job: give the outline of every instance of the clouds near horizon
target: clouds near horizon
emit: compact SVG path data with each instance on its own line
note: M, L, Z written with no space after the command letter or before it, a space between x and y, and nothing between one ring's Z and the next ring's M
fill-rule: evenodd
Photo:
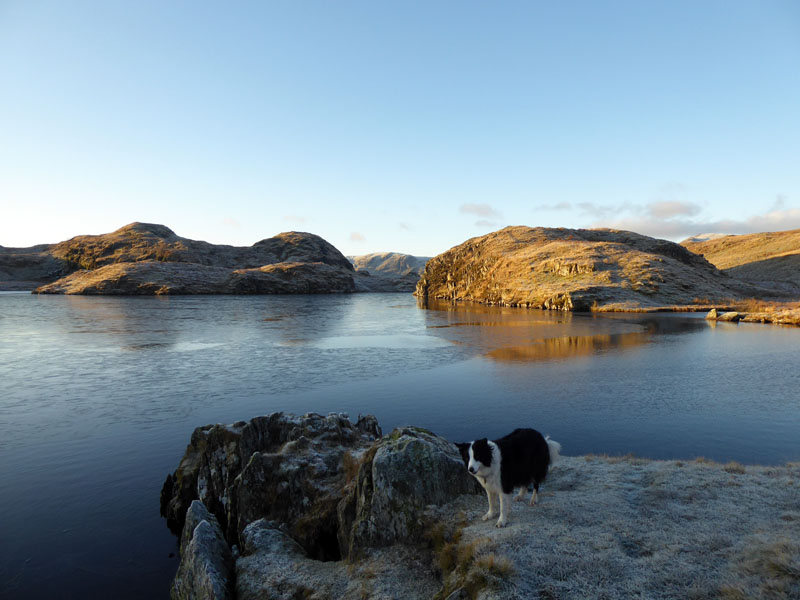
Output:
M493 228L498 226L499 222L502 218L502 213L486 203L467 203L461 205L459 209L460 213L468 215L474 215L482 218L474 222L474 226L481 228Z
M706 233L743 234L794 229L800 228L800 208L786 207L786 198L779 195L773 206L764 212L740 218L731 217L726 215L721 218L702 216L704 208L697 204L671 201L659 201L643 205L628 205L593 207L589 214L597 215L589 226L628 230L653 237L670 239L678 241L697 235Z

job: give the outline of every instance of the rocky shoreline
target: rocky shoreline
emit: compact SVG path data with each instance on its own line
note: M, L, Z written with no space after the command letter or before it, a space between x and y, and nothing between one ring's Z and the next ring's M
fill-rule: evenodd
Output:
M638 594L652 598L796 597L800 590L800 514L796 500L800 463L771 467L721 465L707 461L653 461L628 457L562 457L552 470L535 507L515 502L507 528L498 529L480 520L486 506L485 494L466 472L455 444L423 429L403 426L384 436L374 416L359 417L354 423L344 414L298 416L276 413L246 422L197 428L178 468L166 478L161 497L162 513L181 538L181 562L171 590L172 599L407 598L628 598Z

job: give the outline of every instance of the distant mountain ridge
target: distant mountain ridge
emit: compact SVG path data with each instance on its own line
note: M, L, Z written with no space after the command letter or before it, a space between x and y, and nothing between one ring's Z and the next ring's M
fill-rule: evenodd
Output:
M413 292L426 263L428 258L393 252L384 252L347 257L356 269L357 274L356 281L359 288L365 291L404 291Z
M379 273L394 276L405 276L412 274L420 275L424 269L426 263L430 257L419 257L411 255L394 252L380 252L363 255L353 256L347 257L357 270L366 270L373 274Z

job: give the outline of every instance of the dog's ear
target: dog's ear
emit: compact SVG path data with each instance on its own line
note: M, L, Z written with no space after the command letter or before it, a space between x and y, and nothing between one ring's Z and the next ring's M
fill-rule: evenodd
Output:
M463 461L466 466L469 461L469 451L470 443L456 443L457 448L458 448L461 455Z

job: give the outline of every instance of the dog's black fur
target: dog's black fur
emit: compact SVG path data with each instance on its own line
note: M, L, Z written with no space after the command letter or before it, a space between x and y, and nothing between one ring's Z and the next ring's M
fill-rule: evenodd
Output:
M546 440L539 431L528 428L518 428L509 434L493 441L499 449L501 458L501 471L500 475L502 490L504 494L511 494L515 487L526 487L533 483L534 490L538 491L539 485L545 480L551 460L549 447ZM469 449L471 444L474 458L488 467L492 464L492 453L486 437L470 443L457 443L458 448L466 466L469 461Z

